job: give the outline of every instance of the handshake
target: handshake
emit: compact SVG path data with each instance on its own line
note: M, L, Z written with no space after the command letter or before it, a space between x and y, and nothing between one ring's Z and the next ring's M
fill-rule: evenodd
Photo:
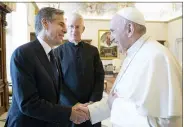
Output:
M80 104L82 103L78 103L72 107L72 110L70 118L71 121L76 124L80 124L90 119L90 116L89 111L87 106L91 103Z
M72 107L72 110L70 118L71 121L76 124L80 124L84 122L85 122L90 119L90 114L89 110L87 106L90 104L92 104L91 107L92 106L95 106L93 104L91 103L93 102L88 102L90 103L86 103L84 104L78 103ZM113 92L112 91L108 97L103 100L105 100L105 104L108 105L109 110L111 110L112 106L112 105L114 101L118 96L116 93ZM104 101L102 101L102 100L98 102L95 102L94 104L96 103L96 104ZM94 108L97 109L97 108L98 107ZM91 119L93 119L92 117Z

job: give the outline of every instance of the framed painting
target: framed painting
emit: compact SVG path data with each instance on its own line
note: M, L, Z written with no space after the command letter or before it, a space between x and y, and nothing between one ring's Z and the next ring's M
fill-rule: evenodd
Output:
M113 59L118 57L118 53L117 44L116 44L114 39L113 39L109 30L99 30L98 33L98 46L100 57L103 59Z

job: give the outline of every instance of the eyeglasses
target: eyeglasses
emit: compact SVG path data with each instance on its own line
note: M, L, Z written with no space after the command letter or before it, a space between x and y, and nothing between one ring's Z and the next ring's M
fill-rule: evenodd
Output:
M74 29L75 28L76 30L80 30L79 29L83 27L81 26L77 26L71 25L67 27L70 29Z

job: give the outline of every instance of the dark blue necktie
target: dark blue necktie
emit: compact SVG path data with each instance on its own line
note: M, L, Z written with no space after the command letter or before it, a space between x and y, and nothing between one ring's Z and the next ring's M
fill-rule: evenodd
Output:
M57 65L56 60L56 58L52 49L49 53L50 57L50 62L54 75L54 79L56 84L58 85L59 83L59 74Z

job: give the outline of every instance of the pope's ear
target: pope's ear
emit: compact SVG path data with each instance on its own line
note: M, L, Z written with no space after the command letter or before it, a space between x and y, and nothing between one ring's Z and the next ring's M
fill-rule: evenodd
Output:
M131 37L133 34L135 30L135 26L131 23L129 23L127 29L128 37Z

